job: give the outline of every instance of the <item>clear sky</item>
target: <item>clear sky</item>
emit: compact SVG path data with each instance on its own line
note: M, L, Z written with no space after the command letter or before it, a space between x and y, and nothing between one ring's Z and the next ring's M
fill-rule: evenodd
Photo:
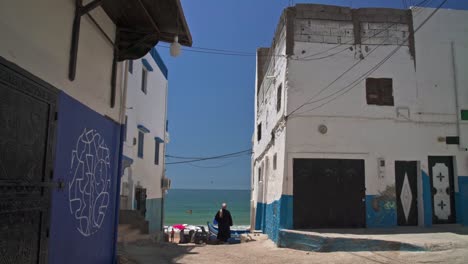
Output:
M170 139L166 154L181 156L211 156L234 152L250 148L254 124L255 57L225 56L185 51L177 58L170 57L167 48L157 47L169 70L168 115ZM232 50L255 53L257 48L270 46L282 10L289 5L289 0L181 0L193 40L193 47ZM251 160L248 154L240 158L193 163L197 166L203 166L212 168L202 168L185 164L167 165L167 176L172 179L172 188L197 189L250 189ZM293 1L297 3L314 3L358 7L384 7L403 8L403 3L414 4L422 0L318 0L314 1ZM444 8L468 9L468 0L448 0ZM429 6L437 6L442 0L428 0ZM169 46L166 42L158 46ZM167 162L177 161L168 158Z

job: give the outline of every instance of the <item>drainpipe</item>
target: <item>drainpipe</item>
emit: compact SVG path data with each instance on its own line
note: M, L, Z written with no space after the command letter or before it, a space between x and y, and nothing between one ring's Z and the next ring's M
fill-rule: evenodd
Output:
M166 83L165 96L165 111L164 118L164 139L162 167L162 177L165 178L166 176L165 164L166 162L165 157L167 141L167 123L168 93L168 83ZM165 201L165 194L166 190L165 189L161 189L162 193L161 206L161 232L164 233L164 218L165 214L164 213L165 209L164 205ZM163 237L164 239L164 235L163 233Z
M463 147L461 146L463 146L461 138L460 117L459 105L458 96L457 74L456 71L455 50L455 49L453 40L452 42L451 40L451 53L452 67L454 94L455 98L456 120L457 118L456 123L457 135L459 139L459 142L458 147L460 151L467 151L467 149Z

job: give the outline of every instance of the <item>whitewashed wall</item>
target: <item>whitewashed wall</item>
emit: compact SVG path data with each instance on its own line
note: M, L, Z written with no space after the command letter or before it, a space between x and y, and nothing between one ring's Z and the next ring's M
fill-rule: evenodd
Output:
M165 141L166 139L166 116L167 94L168 82L150 54L143 56L151 65L153 72L148 71L147 94L143 93L141 89L143 64L141 59L133 61L133 73L128 73L127 92L127 138L124 144L124 155L133 159L132 170L132 178L133 186L129 186L131 200L134 200L133 189L139 183L143 188L147 188L147 199L162 198L161 181L164 170L164 163L165 143L160 143L159 158L159 165L154 164L155 156L155 137L158 137ZM138 125L142 125L151 131L144 136L144 149L143 158L138 158ZM122 181L129 182L128 175L127 169ZM136 138L136 144L133 146L133 138Z
M68 68L70 56L72 29L75 11L75 0L48 0L38 1L16 0L14 1L0 1L0 33L2 37L0 43L0 56L16 64L71 96L101 114L109 116L115 121L119 121L119 114L121 102L121 93L120 79L121 63L119 63L118 72L116 99L116 104L115 108L110 108L111 82L111 73L113 57L113 47L87 16L83 16L81 23L76 74L76 78L73 82L68 79ZM110 37L114 40L115 26L105 13L102 8L98 7L90 13Z
M415 35L416 52L417 82L417 87L420 98L418 109L420 120L438 120L442 121L455 120L456 113L463 109L468 109L468 75L466 74L468 67L468 12L464 10L458 10L440 9L435 14ZM461 147L468 148L468 121L460 121L461 135L460 134ZM417 27L421 22L435 10L432 8L424 8L418 11L421 15L415 16L414 22ZM464 176L468 175L466 159L459 158L457 161L458 174ZM458 87L458 95L459 109L455 109L455 85L454 78L453 59L455 63L456 78ZM452 41L454 46L454 56L452 59L451 45ZM456 136L456 131L452 131L452 135ZM428 165L424 162L424 166Z
M266 73L261 86L256 88L256 90L260 89L260 93L255 97L255 101L259 100L259 104L255 108L255 128L253 140L253 159L258 161L253 163L253 169L252 173L253 181L253 188L252 197L254 206L257 202L264 203L270 203L280 198L282 193L284 164L285 131L283 127L277 131L273 145L271 135L272 131L281 121L286 109L285 88L286 65L287 61L285 56L286 46L286 31L283 25L279 30L276 44L271 52L272 56L270 63L266 69ZM282 95L281 108L277 112L277 89L282 84ZM257 124L262 123L262 136L260 141L257 140ZM277 157L277 166L275 170L273 168L273 158L276 153ZM262 168L261 184L259 184L259 179L258 174L260 165ZM260 96L260 101L257 96Z
M394 160L420 160L422 167L427 173L427 156L432 155L449 155L457 157L458 175L468 175L466 152L458 150L458 146L438 142L438 137L456 136L454 97L447 45L449 36L435 36L434 32L446 32L445 28L450 28L453 23L458 25L451 34L460 38L457 47L458 56L457 65L466 71L467 59L462 59L466 54L466 26L460 26L467 16L462 19L463 10L457 17L453 17L452 10L444 10L439 14L451 17L453 21L442 22L443 17L431 21L438 26L432 28L431 23L425 24L426 35L421 31L416 36L416 69L407 46L403 46L384 64L369 76L376 78L384 77L393 79L393 86L395 106L379 106L367 105L364 80L345 94L317 109L313 110L329 100L323 100L306 106L288 119L286 144L288 165L287 170L287 194L292 194L292 158L356 158L365 160L366 182L366 194L375 194L394 183ZM311 61L288 60L287 104L289 113L317 94L337 77L360 59L355 52L362 49L364 60L314 99L320 99L339 91L376 65L396 47L396 45L381 46L368 55L377 45L369 45L366 53L366 44L360 48L353 45L353 50L348 50L329 58ZM337 44L315 43L296 41L294 53L307 55L329 49ZM378 177L378 157L386 160L385 178ZM467 106L466 88L460 95L461 106ZM318 127L321 123L328 127L328 131L324 136L318 132ZM419 13L414 22L415 27L428 15ZM466 76L459 78L459 87L466 87ZM337 51L332 50L320 56L325 56ZM421 112L438 114L425 115ZM436 44L431 44L434 37ZM401 109L399 116L396 109ZM468 127L463 125L464 132ZM445 48L438 49L445 44Z

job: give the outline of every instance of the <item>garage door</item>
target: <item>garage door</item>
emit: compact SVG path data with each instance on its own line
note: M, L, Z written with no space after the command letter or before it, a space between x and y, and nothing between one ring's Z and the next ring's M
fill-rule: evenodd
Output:
M364 160L338 159L294 159L293 164L293 220L295 229L332 228L365 227L365 183Z

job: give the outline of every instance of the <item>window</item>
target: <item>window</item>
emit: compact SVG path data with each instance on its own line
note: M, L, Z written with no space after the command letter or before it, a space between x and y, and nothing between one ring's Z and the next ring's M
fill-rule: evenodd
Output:
M392 78L366 78L366 96L367 104L370 105L393 106L394 104L393 91Z
M257 140L260 141L261 139L262 126L261 123L257 125Z
M155 138L155 156L154 163L155 165L159 165L160 147L161 140L159 138Z
M133 74L133 60L128 60L128 69L129 73Z
M144 67L143 66L142 73L142 85L141 89L145 95L146 93L147 95L147 84L148 70Z
M127 131L128 121L128 117L126 114L125 118L124 131L123 130L124 136L123 134L124 141L127 141Z
M143 158L144 148L144 133L143 131L139 131L138 134L138 152L137 154L139 158Z
M275 153L273 157L273 170L276 170L277 166L277 154Z
M261 177L262 179L262 169L260 166L258 169L258 182L261 182L262 181Z
M277 103L276 108L277 112L279 112L281 108L282 98L282 84L280 84L277 90Z

